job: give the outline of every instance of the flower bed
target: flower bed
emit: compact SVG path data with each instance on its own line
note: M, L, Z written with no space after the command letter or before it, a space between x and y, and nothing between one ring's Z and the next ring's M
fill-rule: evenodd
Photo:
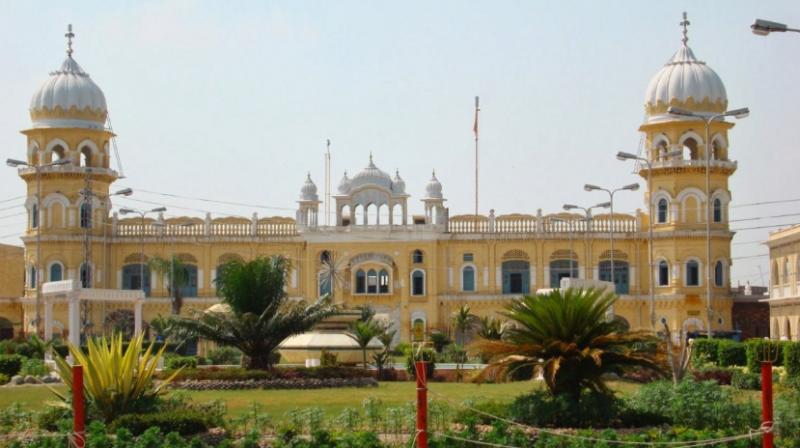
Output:
M191 379L175 381L169 385L170 388L200 391L209 390L233 390L256 389L312 389L354 387L378 387L377 379L371 378L357 377L355 378L290 378L235 380L219 379L211 379L195 380Z
M287 368L274 368L270 370L249 370L241 368L231 368L209 367L211 368L189 369L182 370L175 379L175 381L197 380L213 380L236 381L259 380L276 380L281 379L285 380L300 379L331 379L370 378L374 377L375 373L364 369L348 367ZM167 370L159 374L160 378L170 377L171 372Z

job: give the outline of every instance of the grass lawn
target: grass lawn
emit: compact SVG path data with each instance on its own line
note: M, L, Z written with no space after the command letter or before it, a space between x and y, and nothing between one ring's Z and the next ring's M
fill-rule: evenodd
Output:
M397 406L415 400L415 382L383 382L376 388L351 388L304 390L252 390L230 391L186 391L176 392L188 395L193 401L204 402L220 399L226 403L229 417L235 417L247 411L254 402L259 404L274 420L283 420L287 411L297 408L320 407L330 416L338 415L344 407L352 407L360 409L364 399L371 397L379 399L387 407ZM520 395L542 385L538 382L516 382L512 383L478 385L469 383L429 383L429 389L455 400L495 401L509 402ZM30 386L8 387L0 388L0 410L16 401L29 409L39 410L45 407L45 403L57 399L47 387L36 385ZM623 382L614 382L610 385L622 395L628 395L638 388L638 384ZM61 392L67 391L63 385L54 388ZM436 395L430 395L431 400L437 399Z

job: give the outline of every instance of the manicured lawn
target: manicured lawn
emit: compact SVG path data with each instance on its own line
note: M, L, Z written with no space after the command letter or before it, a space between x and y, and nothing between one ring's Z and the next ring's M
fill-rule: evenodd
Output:
M300 390L253 390L231 391L183 391L178 393L187 394L193 401L204 402L220 399L226 403L229 417L235 417L247 411L255 402L276 420L282 420L287 411L297 408L319 407L325 410L328 415L337 415L343 408L350 407L361 408L363 400L369 397L380 399L383 404L388 407L397 406L415 400L415 384L411 382L386 382L375 388L355 388ZM503 402L510 402L517 396L542 386L540 382L517 382L500 384L442 383L430 383L429 388L454 400L460 401L470 399L477 401L493 400ZM27 408L38 410L44 408L47 401L58 400L46 386L35 386L7 387L0 389L0 409L14 402L18 402ZM615 382L611 386L622 395L628 395L639 387L635 383ZM62 393L66 390L62 385L54 388ZM431 399L437 399L437 395L431 394Z

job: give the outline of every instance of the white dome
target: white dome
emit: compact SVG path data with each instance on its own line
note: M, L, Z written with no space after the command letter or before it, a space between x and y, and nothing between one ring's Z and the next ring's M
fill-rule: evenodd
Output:
M426 198L435 199L443 199L442 190L442 185L437 178L434 171L431 178L426 187Z
M707 100L711 103L719 103L723 105L727 103L726 89L721 79L714 70L701 61L697 60L689 46L682 46L660 71L652 78L646 92L645 101L647 105L656 106L660 103L668 106L672 101L676 100L683 103L692 98L696 105Z
M351 190L366 185L379 186L391 191L392 185L392 180L389 174L379 169L373 162L372 156L371 154L368 166L354 176L351 181Z
M50 77L42 83L32 97L29 108L33 121L34 127L51 127L58 126L99 128L103 126L107 112L106 99L101 89L93 82L89 76L72 57L68 56L62 64L59 70L50 73ZM90 116L74 116L75 113L89 114ZM59 109L61 114L53 116Z
M351 186L351 180L348 178L346 170L343 177L338 186L338 192L341 194L345 194L349 193Z
M308 172L306 180L304 184L301 189L301 193L300 198L303 201L318 201L317 187L312 180Z
M395 176L392 180L392 192L395 194L404 194L406 185L404 180L399 176L399 170L396 170Z

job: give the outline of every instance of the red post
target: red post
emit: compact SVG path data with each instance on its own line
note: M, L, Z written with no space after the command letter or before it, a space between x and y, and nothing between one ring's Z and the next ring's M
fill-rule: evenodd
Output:
M416 446L420 448L428 448L427 429L427 391L426 366L424 361L416 361L415 365L416 373L417 399L416 438Z
M773 430L773 403L772 380L772 363L768 361L761 363L761 376L762 392L761 396L762 402L762 428ZM764 434L762 438L762 444L763 448L773 448L773 434L771 431Z
M81 365L73 365L72 370L73 379L72 386L73 423L74 446L78 448L85 448L85 409L83 389L83 370Z

